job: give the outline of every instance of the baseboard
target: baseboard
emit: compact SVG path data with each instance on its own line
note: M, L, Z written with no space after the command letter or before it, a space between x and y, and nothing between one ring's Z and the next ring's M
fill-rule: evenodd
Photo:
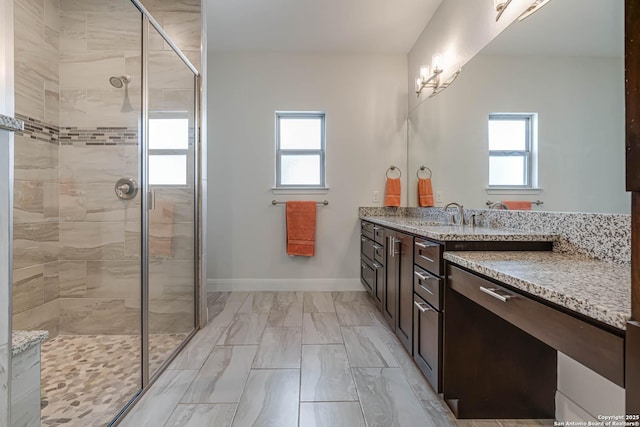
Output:
M365 289L358 279L348 279L343 279L207 279L207 287L209 291L364 291Z

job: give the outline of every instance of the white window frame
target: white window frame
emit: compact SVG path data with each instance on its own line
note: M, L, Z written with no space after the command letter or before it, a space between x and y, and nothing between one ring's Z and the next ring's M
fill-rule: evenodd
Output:
M327 189L326 184L326 113L317 111L276 111L275 116L275 126L276 130L275 134L276 146L276 165L275 190L289 189L292 190L317 189ZM280 144L280 119L321 119L321 145L320 149L281 149ZM305 184L301 185L286 185L281 183L281 160L283 155L320 155L320 183L316 185Z
M177 155L184 155L186 159L186 169L185 184L157 184L149 183L150 187L160 187L183 188L189 188L189 169L190 165L189 160L190 143L189 138L189 125L190 117L188 112L169 112L164 111L160 112L151 112L149 118L149 122L159 119L187 119L187 148L183 149L153 149L149 147L148 153L149 157L154 156Z
M524 177L523 175L524 185L492 185L489 181L488 190L534 190L537 186L537 143L536 139L537 129L537 113L490 113L487 124L491 121L526 121L525 144L525 150L489 150L488 160L492 157L507 157L511 156L516 157L525 157ZM490 161L489 163L489 176L490 174ZM487 128L487 138L489 134Z

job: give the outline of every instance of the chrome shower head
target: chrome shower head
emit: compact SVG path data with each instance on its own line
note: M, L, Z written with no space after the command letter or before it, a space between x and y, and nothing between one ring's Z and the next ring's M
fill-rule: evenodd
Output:
M124 85L129 83L131 80L130 76L124 75L120 76L113 76L109 78L109 81L112 86L119 89L123 87Z

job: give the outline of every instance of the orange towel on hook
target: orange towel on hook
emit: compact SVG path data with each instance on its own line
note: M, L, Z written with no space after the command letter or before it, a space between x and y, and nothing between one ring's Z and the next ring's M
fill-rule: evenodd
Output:
M502 201L503 204L510 210L532 210L532 202L528 201Z
M401 202L401 182L400 178L387 178L386 184L385 201L385 206L390 207L399 207Z
M431 178L418 178L418 201L420 207L434 207L434 198L432 185Z
M316 201L291 201L286 203L286 226L287 248L287 254L294 256L314 256L315 250L316 218Z

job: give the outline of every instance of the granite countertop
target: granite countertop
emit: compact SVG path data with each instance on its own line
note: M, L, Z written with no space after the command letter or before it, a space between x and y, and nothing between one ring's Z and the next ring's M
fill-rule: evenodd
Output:
M594 259L581 255L573 255L554 252L508 252L462 251L460 252L445 252L444 258L451 262L566 308L622 330L626 329L626 322L631 316L631 265L622 265Z
M29 349L42 342L48 338L48 331L33 330L31 331L13 331L12 336L12 356L15 356Z
M440 241L555 241L558 236L550 233L525 231L502 228L475 227L467 225L463 226L445 225L439 223L427 221L422 221L418 219L405 217L388 217L362 216L360 219L406 232Z

